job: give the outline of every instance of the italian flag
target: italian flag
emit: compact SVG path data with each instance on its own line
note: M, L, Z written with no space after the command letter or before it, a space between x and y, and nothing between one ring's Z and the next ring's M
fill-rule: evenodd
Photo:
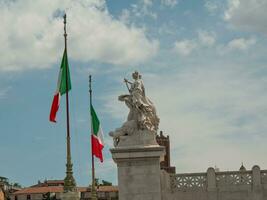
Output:
M59 108L61 96L71 89L71 84L69 68L68 63L67 53L66 48L64 51L60 69L58 77L57 87L53 100L51 107L50 114L50 121L52 122L56 122L56 115Z
M99 158L102 163L103 161L102 149L104 148L103 138L103 134L102 129L100 125L100 122L92 105L90 106L91 116L91 124L92 130L91 136L92 154L98 158Z

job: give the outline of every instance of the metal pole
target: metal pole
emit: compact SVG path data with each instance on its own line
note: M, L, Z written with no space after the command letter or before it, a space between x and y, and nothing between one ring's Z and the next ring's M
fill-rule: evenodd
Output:
M65 192L74 191L76 190L76 185L75 180L73 176L71 157L71 152L70 139L70 135L69 116L69 107L68 88L68 64L66 67L66 105L66 109L67 133L67 155L66 172L66 176L64 180L64 190ZM67 42L66 23L66 13L64 16L64 34L65 50L66 56L67 54Z
M92 141L93 137L92 132L92 118L91 121L91 152L92 168L92 180L91 195L91 199L93 200L97 200L97 194L95 186L95 170L94 163L93 146ZM92 79L90 74L89 76L89 86L90 102L90 114L91 114L92 98Z

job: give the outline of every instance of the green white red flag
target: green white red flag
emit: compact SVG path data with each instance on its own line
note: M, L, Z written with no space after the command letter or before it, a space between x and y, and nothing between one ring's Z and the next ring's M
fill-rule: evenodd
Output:
M101 127L100 122L94 109L92 105L89 105L92 107L90 108L91 114L91 128L92 126L91 135L91 139L92 151L92 155L93 155L100 159L101 162L103 162L103 156L102 151L104 147L103 134L103 132Z
M61 96L71 89L71 82L69 68L67 54L66 48L64 51L60 69L58 77L57 87L53 100L51 107L50 114L50 121L52 122L56 122L56 115L59 108Z

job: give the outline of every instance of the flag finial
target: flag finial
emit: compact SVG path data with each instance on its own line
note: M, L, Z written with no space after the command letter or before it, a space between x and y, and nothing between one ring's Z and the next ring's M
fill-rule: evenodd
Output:
M64 21L63 24L64 22L64 31L65 45L65 49L66 47L67 33L66 32L66 22L67 24L66 17L67 17L66 14L66 12L63 17Z
M66 24L66 12L63 17L64 19L64 24Z

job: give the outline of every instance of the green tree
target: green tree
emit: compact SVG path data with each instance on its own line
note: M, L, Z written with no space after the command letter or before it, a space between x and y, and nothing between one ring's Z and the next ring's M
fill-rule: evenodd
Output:
M104 180L102 180L102 184L100 185L107 186L112 186L112 183Z
M14 187L21 188L23 187L18 183L16 181L12 186Z

